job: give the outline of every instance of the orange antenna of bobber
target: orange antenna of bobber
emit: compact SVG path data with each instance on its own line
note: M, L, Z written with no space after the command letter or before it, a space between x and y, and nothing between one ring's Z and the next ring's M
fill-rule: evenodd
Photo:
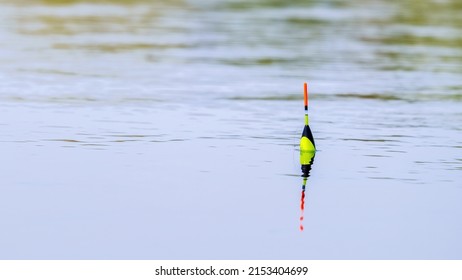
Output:
M304 102L305 110L308 110L308 87L307 83L304 83Z

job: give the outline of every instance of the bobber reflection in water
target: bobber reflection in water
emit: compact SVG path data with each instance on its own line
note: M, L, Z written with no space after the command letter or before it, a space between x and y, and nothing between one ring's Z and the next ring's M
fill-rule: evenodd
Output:
M304 115L305 123L304 127L300 141L300 161L303 181L301 199L301 203L300 230L303 231L303 224L302 224L304 217L304 204L306 184L314 159L316 151L314 139L311 130L309 126L308 105L308 88L307 83L304 83L304 101L305 117Z

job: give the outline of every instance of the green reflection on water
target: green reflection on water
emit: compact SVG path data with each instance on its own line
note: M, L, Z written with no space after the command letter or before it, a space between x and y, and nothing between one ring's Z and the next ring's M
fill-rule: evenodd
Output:
M112 5L114 9L105 9L95 6L94 10L86 10L75 6L58 7L50 4L56 1L47 1L41 4L43 6L48 5L47 9L39 10L35 10L28 5L23 6L24 11L32 11L18 13L16 18L17 22L16 31L22 35L43 36L52 36L57 35L74 36L83 34L136 35L152 34L154 30L165 34L169 32L183 32L182 28L174 26L165 26L158 23L159 18L167 13L169 7L181 7L188 8L185 6L176 6L181 1L167 1L162 3L147 1L79 1L75 0L68 3L84 3L94 5L106 3ZM73 49L78 48L114 52L130 49L166 48L175 47L184 47L184 45L178 44L145 42L143 40L140 42L128 42L124 43L119 47L113 47L113 43L109 44L53 44L54 49ZM122 2L126 4L133 3L145 3L138 9L134 9L122 6L118 7ZM76 13L71 13L75 9Z
M49 15L26 16L22 18L22 23L27 24L31 23L40 26L35 28L25 27L20 27L19 32L28 35L73 35L84 32L98 33L105 32L128 32L133 31L133 27L136 26L134 20L126 16L116 16L112 15L100 16L91 15L87 16L62 16L49 14Z
M430 46L449 47L454 48L462 46L462 37L460 38L455 37L451 38L442 38L427 36L420 36L412 34L395 34L397 35L387 36L389 37L370 39L365 39L366 41L377 42L382 44L407 45L423 45Z
M328 24L329 22L325 20L310 18L295 17L291 17L287 19L287 21L288 23L296 25L305 26L319 25Z
M95 51L113 53L128 51L140 50L147 49L158 49L156 50L164 49L181 48L185 48L189 46L182 44L161 44L139 43L133 43L101 44L69 44L62 43L58 44L54 44L52 48L66 50L77 49L81 49L89 51Z
M126 5L130 5L142 3L163 2L179 2L181 1L171 0L161 1L139 0L41 0L37 1L31 0L20 0L15 2L17 3L15 4L30 4L53 5L69 5L82 3L95 4L111 4ZM3 2L2 0L0 3Z
M0 4L18 5L22 8L16 17L15 31L22 35L41 36L51 49L62 52L73 50L112 53L125 53L138 50L142 51L176 49L184 50L177 62L186 57L191 60L236 67L262 69L316 69L349 69L352 65L384 72L412 72L419 71L461 73L462 69L456 64L462 62L462 37L459 31L462 26L462 2L453 0L439 1L424 0L418 1L399 1L379 2L379 7L387 9L385 13L366 0L307 1L263 0L250 1L234 0L215 2L168 0L161 1L141 0L30 0L11 1L0 0ZM375 93L371 95L350 96L346 94L341 98L355 98L393 100L402 98L398 96ZM55 35L76 36L73 40L63 39ZM209 56L208 50L218 50L219 55ZM96 5L89 9L72 4ZM110 4L118 7L102 8L100 4ZM38 5L44 7L40 9L28 8ZM147 61L154 56L150 52Z
M255 1L229 1L225 6L228 8L242 10L258 8L270 7L275 8L280 7L295 6L293 5L299 6L303 5L305 6L310 5L316 1L307 1L297 0L293 1L279 0L257 0Z
M449 26L458 27L462 26L462 17L460 16L462 11L462 2L457 0L440 1L423 0L419 1L400 1L396 2L400 10L392 20L397 23L415 25Z

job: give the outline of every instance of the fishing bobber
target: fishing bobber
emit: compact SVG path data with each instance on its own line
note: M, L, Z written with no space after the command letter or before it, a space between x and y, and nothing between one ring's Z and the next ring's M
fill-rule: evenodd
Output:
M308 177L309 175L316 151L314 139L311 130L309 126L308 107L308 92L307 83L304 83L304 97L305 119L305 124L300 141L300 161L302 172L302 177Z

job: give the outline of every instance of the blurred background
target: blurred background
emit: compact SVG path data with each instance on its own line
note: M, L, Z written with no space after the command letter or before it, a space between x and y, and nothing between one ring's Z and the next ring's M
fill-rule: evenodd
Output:
M462 171L462 2L454 0L353 0L297 1L265 0L245 1L173 0L157 1L139 0L0 0L0 151L2 155L0 185L0 259L462 259L461 225ZM304 81L309 82L311 126L318 150L306 190L304 232L299 230L301 174L298 158L298 142L303 126L302 90Z

